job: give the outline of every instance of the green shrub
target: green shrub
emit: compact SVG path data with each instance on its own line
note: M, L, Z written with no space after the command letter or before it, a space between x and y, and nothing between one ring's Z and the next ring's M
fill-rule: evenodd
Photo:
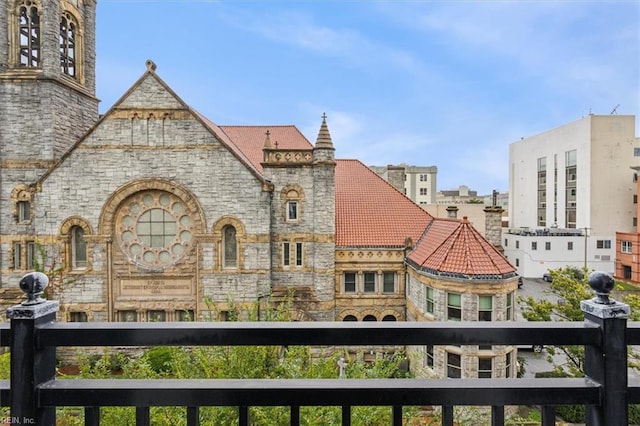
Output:
M152 348L146 351L143 357L148 362L149 366L154 372L159 373L166 373L172 371L173 361L173 348L164 346L160 346Z

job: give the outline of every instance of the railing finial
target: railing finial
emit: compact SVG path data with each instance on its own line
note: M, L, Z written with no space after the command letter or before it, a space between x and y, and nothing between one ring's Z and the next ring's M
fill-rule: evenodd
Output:
M617 303L613 300L609 299L609 293L614 287L615 281L611 275L605 272L599 271L594 271L589 274L588 278L588 282L591 288L595 291L596 295L594 302L600 304L609 305Z
M27 300L20 304L24 306L37 305L45 302L46 300L40 297L49 283L49 278L43 272L31 272L23 276L20 281L19 284L20 289L27 295Z

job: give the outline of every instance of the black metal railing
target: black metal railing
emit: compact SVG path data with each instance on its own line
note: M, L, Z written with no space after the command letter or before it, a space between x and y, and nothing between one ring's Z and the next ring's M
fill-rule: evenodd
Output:
M493 425L503 425L505 420L505 405L541 405L543 426L555 424L555 406L580 403L587 407L587 425L627 425L628 403L640 403L640 380L629 380L627 374L627 347L640 343L640 323L627 323L628 305L594 299L583 303L585 322L362 322L291 322L61 323L55 321L58 302L50 301L9 309L10 324L0 324L0 344L11 349L11 380L0 381L0 404L10 407L10 418L37 425L55 425L55 407L84 407L85 425L100 424L100 406L135 406L137 425L150 425L150 406L186 406L186 424L197 425L201 406L239 406L239 425L250 425L249 406L290 406L290 425L300 424L300 406L342 406L342 425L351 425L351 406L393 406L393 425L402 425L403 406L442 406L442 425L453 425L453 406L490 406ZM583 345L586 351L586 378L482 379L93 379L59 379L55 377L56 348L71 347L206 346L289 345L338 346L473 345L535 345Z

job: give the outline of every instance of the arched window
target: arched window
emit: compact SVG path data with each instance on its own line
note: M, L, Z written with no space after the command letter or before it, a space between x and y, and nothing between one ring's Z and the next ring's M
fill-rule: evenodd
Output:
M395 321L397 320L395 316L393 315L385 315L382 320L383 321Z
M59 37L60 49L60 56L61 70L63 73L75 78L76 76L76 48L77 28L77 24L71 13L65 12L62 16L60 23L60 33Z
M363 319L363 321L377 321L377 318L373 315L366 315Z
M19 21L19 64L23 67L38 67L40 63L40 21L39 12L37 6L30 1L24 0L18 9Z
M237 267L237 247L236 228L230 225L228 225L223 228L223 254L224 258L223 261L224 267L229 268L233 268Z
M87 253L86 242L84 238L84 231L82 227L78 226L73 226L71 232L72 265L72 269L82 269L87 267Z
M344 323L345 322L352 321L357 321L357 318L355 316L351 315L348 315L343 318Z

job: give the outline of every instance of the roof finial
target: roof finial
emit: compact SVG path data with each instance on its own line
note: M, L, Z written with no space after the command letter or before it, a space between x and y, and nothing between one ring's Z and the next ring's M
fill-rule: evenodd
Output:
M266 134L265 140L264 142L263 149L269 149L273 146L271 146L270 135L270 131L268 130L267 129Z
M316 143L316 148L328 148L333 149L333 145L326 121L326 113L323 113L322 118L322 123L318 135Z
M148 59L145 63L148 71L153 72L155 72L156 68L156 65L152 60Z

